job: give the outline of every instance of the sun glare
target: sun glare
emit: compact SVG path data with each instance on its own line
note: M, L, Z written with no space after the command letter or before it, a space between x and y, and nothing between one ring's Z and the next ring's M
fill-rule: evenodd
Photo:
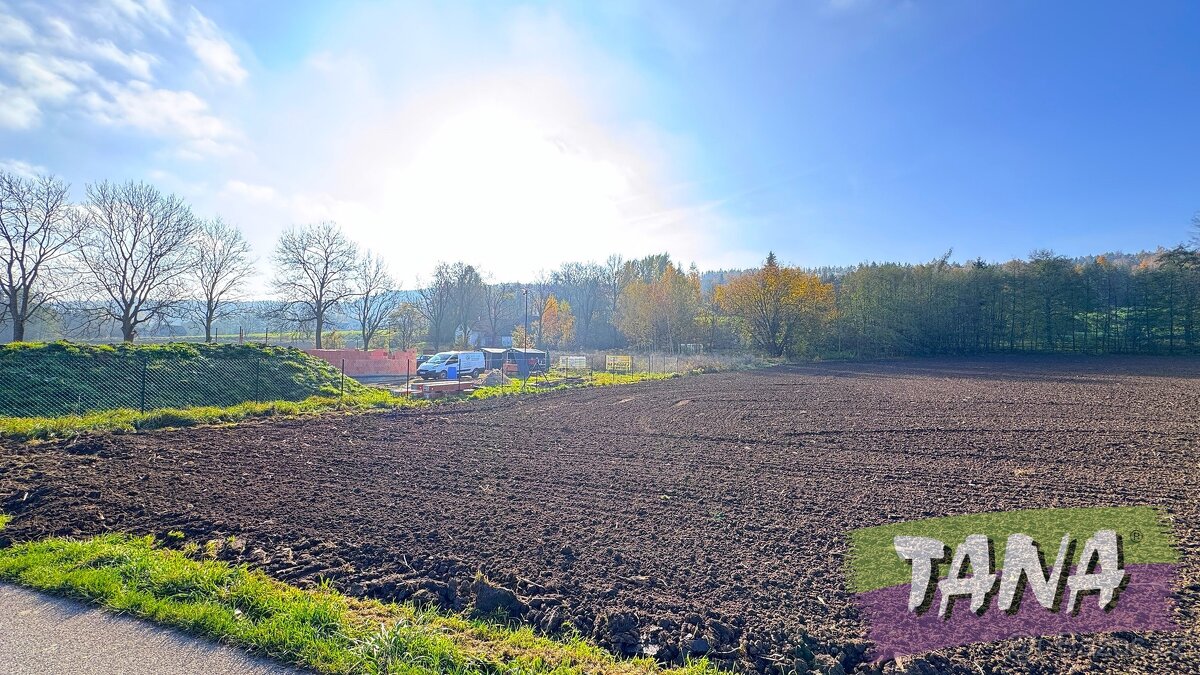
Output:
M569 129L554 129L507 108L493 105L482 105L451 116L417 149L410 162L393 177L393 205L413 221L433 231L449 231L480 234L519 230L539 230L553 234L559 245L575 245L596 228L618 229L625 220L618 204L630 194L629 169L597 155L591 148L585 147Z

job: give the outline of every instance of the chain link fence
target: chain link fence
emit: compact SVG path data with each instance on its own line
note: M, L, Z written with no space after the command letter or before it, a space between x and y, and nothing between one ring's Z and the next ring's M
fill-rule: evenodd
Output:
M612 356L628 356L630 364L629 373L684 373L694 371L710 372L741 369L766 365L767 361L752 354L715 352L696 354L680 354L661 352L644 352L621 350L587 351L564 352L556 355L552 362L555 372L562 374L576 374L592 372L604 372L608 370L606 358Z
M346 380L338 369L285 348L237 350L237 355L149 353L91 350L11 350L0 353L0 417L50 417L118 409L147 410L207 406L231 406L246 402L281 400L299 401L313 395L337 396L345 392Z

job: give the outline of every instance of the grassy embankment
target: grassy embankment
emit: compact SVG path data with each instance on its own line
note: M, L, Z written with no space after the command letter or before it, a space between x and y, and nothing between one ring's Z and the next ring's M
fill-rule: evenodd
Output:
M649 659L619 660L584 639L556 640L536 635L531 629L420 608L346 597L326 585L308 590L282 584L255 570L208 559L200 546L185 543L180 550L159 547L153 539L114 534L83 540L51 539L0 548L0 580L84 601L250 649L276 659L326 673L401 673L407 675L446 673L458 675L541 674L569 675L579 673L713 675L716 671L703 660L680 669L663 669ZM0 514L0 529L8 519Z
M170 344L166 345L81 345L61 342L42 344L20 343L0 346L0 437L27 440L67 437L89 431L132 431L232 423L254 418L303 415L337 411L359 411L424 406L428 401L395 396L386 390L361 385L325 362L294 348L241 345ZM578 377L540 376L527 384L516 379L503 386L477 388L470 397L477 399L589 386L610 386L678 376L674 373L646 373L628 374L596 373Z
M338 409L366 409L416 404L343 377L335 367L294 348L235 345L176 344L162 345L82 345L58 342L41 344L21 343L0 346L0 436L18 439L46 439L95 430L128 431L225 423L277 415L300 415Z

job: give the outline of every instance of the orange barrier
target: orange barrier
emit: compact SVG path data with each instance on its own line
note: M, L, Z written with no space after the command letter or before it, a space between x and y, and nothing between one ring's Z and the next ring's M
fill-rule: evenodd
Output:
M365 351L345 349L310 349L304 351L313 356L323 359L339 369L345 364L345 374L349 376L402 376L407 373L416 374L416 351L398 351L390 353L383 349Z

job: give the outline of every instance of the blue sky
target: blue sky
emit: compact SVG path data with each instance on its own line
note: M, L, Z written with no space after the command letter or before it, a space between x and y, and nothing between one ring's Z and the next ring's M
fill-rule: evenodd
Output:
M15 171L52 171L73 182L77 197L93 179L145 179L188 198L201 216L219 215L243 227L264 262L279 232L289 225L331 219L388 259L401 282L410 286L439 260L468 260L504 279L527 279L562 262L665 251L706 268L753 266L770 248L795 265L843 265L870 260L925 261L953 247L956 259L1022 257L1039 247L1070 255L1171 246L1185 238L1200 202L1200 3L886 1L470 3L239 2L190 4L168 0L112 0L90 3L0 0L0 167ZM496 255L475 242L514 230L534 232Z

